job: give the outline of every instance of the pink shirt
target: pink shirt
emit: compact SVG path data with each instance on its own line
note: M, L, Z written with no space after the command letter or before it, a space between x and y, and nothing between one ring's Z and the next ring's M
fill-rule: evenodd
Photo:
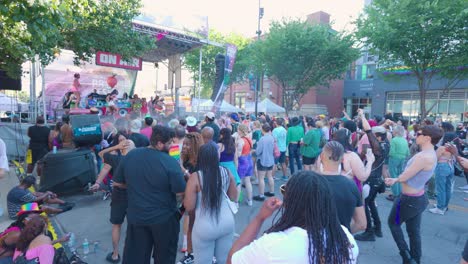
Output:
M39 263L44 264L53 264L53 261L55 253L54 246L45 244L31 249L27 250L25 256L27 260L31 260L35 258L39 258ZM13 259L14 260L22 254L22 252L15 250L14 254Z
M140 134L142 134L146 136L149 140L151 139L152 131L152 127L146 127L140 130Z

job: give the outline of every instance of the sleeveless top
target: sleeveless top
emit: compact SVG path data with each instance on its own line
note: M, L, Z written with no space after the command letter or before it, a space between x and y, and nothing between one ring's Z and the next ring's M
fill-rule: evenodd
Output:
M221 178L222 186L222 192L220 193L221 207L223 207L223 201L225 200L223 192L227 193L229 187L229 183L230 179L229 180L229 175L226 168L221 166L219 166ZM197 194L197 200L196 207L197 217L201 213L209 213L202 205L202 197L203 181L203 174L200 170L196 173L198 173L198 181L199 179L200 190Z
M234 152L230 154L226 153L226 146L224 146L224 150L220 153L220 160L218 161L223 162L229 162L234 160L235 150Z
M241 154L242 156L250 154L252 146L252 142L249 138L245 137L242 137L242 138L244 141L244 143Z
M435 153L435 151L431 151L434 152L434 165L432 169L428 170L421 170L418 172L411 178L406 182L409 186L415 189L421 190L424 189L425 184L428 182L434 173L437 163L437 157ZM409 160L405 169L409 167L412 163L417 155L416 155Z

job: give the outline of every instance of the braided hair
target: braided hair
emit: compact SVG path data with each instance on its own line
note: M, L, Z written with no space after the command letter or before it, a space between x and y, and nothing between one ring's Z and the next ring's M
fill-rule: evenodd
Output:
M350 252L351 245L346 235L341 226L337 215L337 211L328 182L323 176L311 171L301 171L292 176L286 186L283 205L274 218L280 217L266 233L279 232L295 226L305 229L308 235L308 249L309 263L328 264L334 264L351 263Z

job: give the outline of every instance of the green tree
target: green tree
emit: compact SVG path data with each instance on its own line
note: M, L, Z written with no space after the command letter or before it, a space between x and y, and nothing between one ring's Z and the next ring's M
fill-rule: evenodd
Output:
M446 94L461 80L466 79L468 71L468 32L466 28L468 21L468 12L466 0L374 0L372 4L368 6L356 22L358 30L356 36L375 54L379 56L379 63L382 70L388 70L402 65L408 68L417 80L420 96L420 113L423 119L435 105L430 106L426 105L426 91L430 86L432 79L441 77L447 80L442 92Z
M225 48L212 45L207 45L202 47L202 67L201 90L201 97L205 98L209 98L212 92L215 79L215 56L218 54L225 54ZM236 60L230 80L230 84L241 79L245 71L245 64L242 63L243 59L244 49L248 44L249 40L237 34L231 34L226 36L213 30L210 30L209 35L210 42L211 41L222 44L229 43L236 45L238 50ZM189 71L196 82L198 82L199 70L199 49L196 49L184 54L184 65Z
M132 30L132 19L138 15L141 5L139 0L118 0L110 1L88 0L37 1L29 0L0 0L0 68L7 71L10 76L17 77L21 74L21 64L29 60L38 61L44 65L48 65L62 48L70 49L76 53L75 63L79 64L82 61L89 61L98 50L121 54L126 59L136 56L141 56L145 52L155 47L155 41L153 37Z
M351 62L358 58L359 54L357 50L352 47L354 43L351 36L339 33L324 25L313 25L301 20L284 20L271 23L268 35L263 39L255 43L249 47L252 61L252 68L257 74L263 70L270 78L283 88L283 106L288 110L292 109L294 102L299 102L302 98L312 87L327 86L333 80L341 78Z

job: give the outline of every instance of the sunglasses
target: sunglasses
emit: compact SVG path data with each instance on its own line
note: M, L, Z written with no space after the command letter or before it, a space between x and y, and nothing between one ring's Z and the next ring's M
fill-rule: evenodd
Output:
M189 139L194 139L196 136L193 134L186 134L185 137Z
M286 184L282 184L279 189L280 189L281 194L284 196L286 191Z
M417 132L416 135L418 137L422 135L422 136L426 136L421 132Z

